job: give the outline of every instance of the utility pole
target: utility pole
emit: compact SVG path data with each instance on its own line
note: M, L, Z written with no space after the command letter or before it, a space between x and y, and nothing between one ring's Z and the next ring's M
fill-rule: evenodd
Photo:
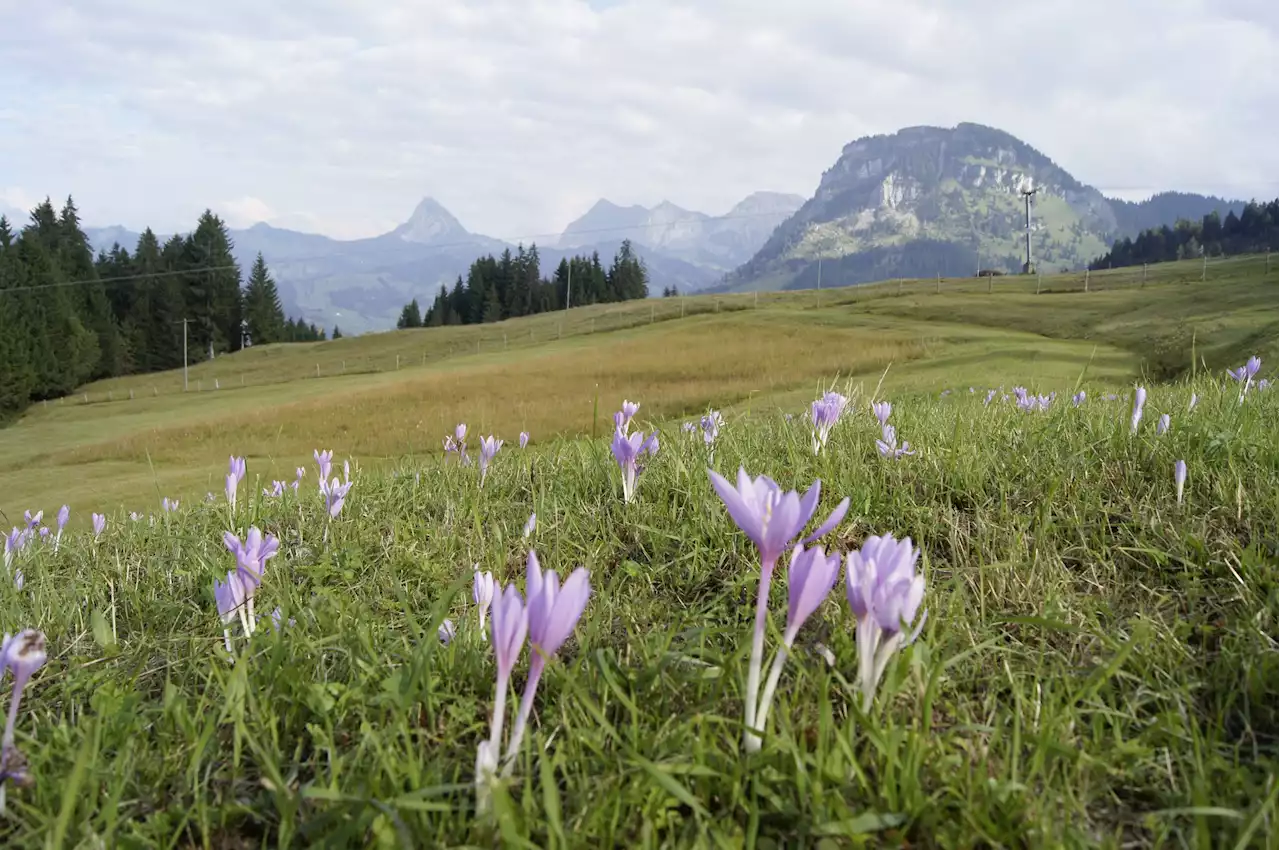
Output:
M1026 262L1023 271L1024 274L1030 274L1032 270L1031 257L1031 244L1030 239L1031 233L1030 210L1031 197L1039 191L1039 186L1034 188L1020 190L1024 198L1025 215Z
M822 257L820 256L818 261L817 282L817 306L821 308L821 293L822 271Z
M567 314L570 307L572 278L572 258L568 263L568 268L566 292L566 297L565 310Z
M184 393L188 391L188 361L187 352L188 330L188 319L184 318L181 321L183 328L183 369Z

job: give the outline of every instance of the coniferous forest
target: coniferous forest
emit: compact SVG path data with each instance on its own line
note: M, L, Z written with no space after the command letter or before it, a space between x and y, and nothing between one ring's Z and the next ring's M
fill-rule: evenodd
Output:
M1089 265L1092 270L1198 258L1204 256L1227 256L1278 250L1278 234L1280 230L1279 199L1264 204L1256 202L1247 203L1238 217L1233 210L1223 220L1216 211L1205 215L1200 222L1180 220L1172 227L1166 226L1145 230L1136 237L1117 240L1109 252Z
M644 298L648 293L648 275L643 263L636 255L629 240L624 240L608 268L604 267L597 252L588 257L577 256L561 260L551 278L542 278L538 250L535 244L526 249L521 245L514 254L508 248L497 258L490 255L475 260L470 267L465 280L459 275L452 289L442 286L425 313L416 299L405 305L397 324L400 329L490 322L562 309L568 304L574 307Z
M206 210L193 232L161 241L147 228L132 251L118 245L94 258L71 197L58 213L48 200L36 207L24 227L0 217L0 421L14 415L34 401L64 396L87 381L177 368L183 365L183 319L187 320L187 360L194 363L253 344L321 340L325 331L285 316L275 284L260 254L244 282L224 222Z

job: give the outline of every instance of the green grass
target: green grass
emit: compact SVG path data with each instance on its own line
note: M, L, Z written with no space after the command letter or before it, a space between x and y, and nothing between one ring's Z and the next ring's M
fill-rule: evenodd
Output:
M694 297L592 307L487 325L376 334L311 345L263 346L190 368L190 392L182 393L182 372L130 377L92 385L77 396L37 407L0 434L0 518L12 526L25 509L70 504L78 524L93 510L153 510L164 495L194 501L222 488L218 461L233 453L247 455L265 478L289 478L316 446L340 446L370 468L388 468L394 457L438 453L441 438L460 419L510 439L522 429L541 442L599 432L596 398L642 397L659 418L687 416L713 406L731 412L804 406L834 376L899 392L1029 383L1045 390L1070 388L1081 376L1092 390L1178 376L1194 367L1219 371L1258 351L1271 365L1276 353L1277 274L1268 258L1251 257L1150 268L1093 273L1086 293L1084 275L895 282L833 290Z
M101 541L75 532L60 547L23 554L24 589L0 581L0 617L9 630L33 625L47 633L50 659L28 688L17 728L35 783L10 790L0 841L6 847L507 846L568 847L1274 847L1277 840L1277 469L1280 457L1274 388L1237 403L1235 389L1203 376L1193 383L1152 386L1142 432L1129 436L1129 401L1092 398L1078 410L1061 398L1048 413L1024 414L978 395L892 392L894 423L920 454L894 463L877 456L866 383L822 456L812 455L805 425L758 407L729 416L711 465L772 475L789 488L822 479L821 515L847 496L852 509L827 544L845 552L873 533L908 535L920 546L929 620L919 640L891 663L872 710L862 713L850 685L857 667L853 628L840 585L800 633L759 755L740 753L742 693L758 564L706 481L703 443L665 426L661 451L640 477L638 501L625 506L604 436L502 450L482 491L473 469L423 456L352 472L356 484L326 543L313 466L298 500L251 499L232 520L222 502L134 523L115 513ZM471 781L494 694L492 652L478 637L468 591L472 563L522 585L526 547L519 531L532 510L540 520L532 540L546 569L589 568L595 592L575 633L545 673L514 780L494 798L496 819L476 817ZM225 656L210 583L232 566L220 532L253 523L283 540L260 591L259 612L279 605L295 624L237 640L234 664ZM1171 468L1182 457L1190 468L1184 504L1176 505ZM459 624L459 638L443 647L434 636L445 615ZM785 569L772 592L775 628L785 607ZM259 493L261 464L251 459L247 493ZM1153 432L1160 412L1173 415L1168 435ZM625 393L600 398L602 421ZM835 654L830 667L814 649L820 642Z

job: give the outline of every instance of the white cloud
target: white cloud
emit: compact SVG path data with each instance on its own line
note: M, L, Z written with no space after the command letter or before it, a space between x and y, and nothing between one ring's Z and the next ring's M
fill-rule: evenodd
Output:
M719 213L753 190L767 189L809 194L845 144L858 136L913 125L976 121L1008 130L1046 153L1083 181L1126 192L1175 188L1237 196L1276 195L1280 90L1275 2L1199 0L1032 4L1007 0L856 2L741 0L582 2L578 0L394 0L372 5L351 0L235 0L200 5L141 0L35 3L1 30L0 185L20 185L24 198L74 194L87 221L185 230L204 208L348 237L382 232L409 214L420 197L432 194L471 229L506 237L556 232L601 195L623 204L671 202Z

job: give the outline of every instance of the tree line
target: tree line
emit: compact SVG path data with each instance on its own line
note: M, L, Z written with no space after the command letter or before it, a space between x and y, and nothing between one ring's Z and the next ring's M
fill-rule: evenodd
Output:
M629 241L624 240L608 268L603 266L598 253L562 259L549 279L542 276L537 245L519 246L514 253L508 248L496 259L491 253L472 262L465 279L459 275L452 288L442 285L431 304L424 312L416 298L404 307L397 323L399 329L485 323L561 309L568 304L579 306L644 298L648 293L648 272Z
M31 212L29 222L20 229L0 215L0 420L13 416L34 401L58 398L93 380L179 368L184 360L183 319L187 320L186 354L188 362L197 362L253 344L324 340L324 330L285 315L275 283L259 254L244 285L225 224L208 210L190 234L172 236L162 243L150 228L142 233L132 253L118 244L94 257L73 200L69 197L59 213L47 198Z
M1216 211L1205 215L1199 222L1180 220L1172 227L1166 225L1145 230L1135 237L1117 240L1110 251L1090 264L1092 270L1196 258L1204 256L1226 256L1278 250L1278 234L1280 230L1279 199L1265 204L1251 201L1245 205L1239 216L1232 209L1223 220Z

